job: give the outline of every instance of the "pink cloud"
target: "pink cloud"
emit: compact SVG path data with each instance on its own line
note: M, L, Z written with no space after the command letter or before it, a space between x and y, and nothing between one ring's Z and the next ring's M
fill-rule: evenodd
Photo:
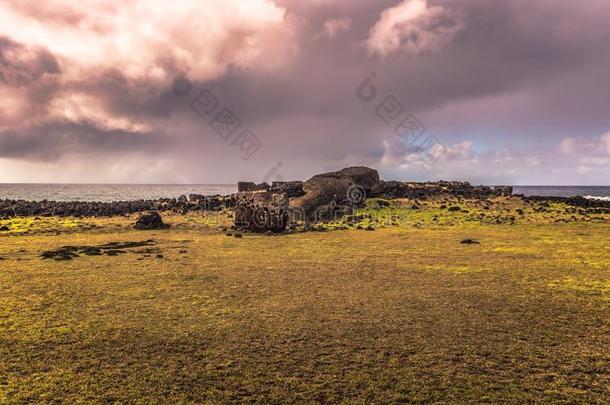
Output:
M438 51L451 42L454 36L463 28L464 24L460 17L441 6L429 6L427 0L405 0L396 6L383 11L380 18L370 31L369 37L366 43L369 51L382 57L400 51L410 56L417 56L425 53Z

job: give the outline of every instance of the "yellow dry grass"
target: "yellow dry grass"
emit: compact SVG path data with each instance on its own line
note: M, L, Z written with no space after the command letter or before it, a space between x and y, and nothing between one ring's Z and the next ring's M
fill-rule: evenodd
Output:
M133 218L87 219L43 219L12 220L10 229L0 240L0 330L0 403L115 403L288 402L515 402L571 402L604 403L609 398L610 330L609 326L610 226L607 221L560 223L543 219L498 225L464 219L478 214L476 206L469 206L469 213L448 213L431 206L416 211L402 207L388 207L402 216L395 224L369 232L355 229L268 236L244 234L242 238L225 236L207 216L194 215L166 217L174 226L168 231L141 232L130 229ZM68 245L93 245L154 239L151 248L134 248L116 256L80 256L68 261L41 260L40 252ZM476 238L481 244L461 245L463 238Z

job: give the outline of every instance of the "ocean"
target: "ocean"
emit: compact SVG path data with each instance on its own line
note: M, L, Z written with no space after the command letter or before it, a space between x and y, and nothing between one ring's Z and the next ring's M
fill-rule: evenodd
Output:
M0 199L7 199L37 201L45 200L56 201L91 201L106 202L140 200L150 200L162 198L173 198L189 194L214 195L220 194L224 195L233 193L237 191L237 186L233 184L203 185L172 185L150 184L0 184Z
M148 184L144 185L130 184L0 184L0 199L8 199L38 201L42 200L61 201L96 201L105 202L147 199L170 198L193 193L205 195L228 194L236 192L236 184L205 185L160 185ZM570 197L575 196L610 200L610 186L514 186L514 194Z
M610 186L513 186L513 194L523 194L526 196L551 196L566 197L581 196L587 198L606 200L610 200Z

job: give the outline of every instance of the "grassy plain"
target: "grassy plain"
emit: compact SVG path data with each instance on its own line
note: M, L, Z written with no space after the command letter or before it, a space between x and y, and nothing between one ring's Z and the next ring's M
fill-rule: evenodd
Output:
M205 214L164 215L170 230L145 232L132 230L133 217L100 219L25 218L0 221L10 229L0 234L0 403L135 403L228 401L278 403L291 401L368 403L397 402L555 402L606 403L610 395L610 215L584 213L558 204L543 208L503 198L490 205L474 201L400 202L387 206L374 200L354 218L324 225L316 232L295 232L278 236L244 234L240 239L217 228L231 222L228 214L213 218ZM153 240L151 246L123 249L110 255L80 255L68 261L43 260L40 253L64 246L96 246L117 242ZM481 244L461 244L464 238L477 239ZM460 206L460 211L447 211L449 206Z

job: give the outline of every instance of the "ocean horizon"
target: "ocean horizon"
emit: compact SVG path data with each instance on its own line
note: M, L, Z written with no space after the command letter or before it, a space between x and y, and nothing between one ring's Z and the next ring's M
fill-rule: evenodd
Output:
M45 200L54 201L92 201L105 202L143 200L150 200L162 198L173 198L183 195L193 194L210 195L224 195L233 193L237 191L237 184L120 184L102 183L96 184L60 183L0 183L0 199L39 201ZM567 197L580 196L593 199L610 200L610 186L518 186L513 186L513 193L528 196L546 196Z

